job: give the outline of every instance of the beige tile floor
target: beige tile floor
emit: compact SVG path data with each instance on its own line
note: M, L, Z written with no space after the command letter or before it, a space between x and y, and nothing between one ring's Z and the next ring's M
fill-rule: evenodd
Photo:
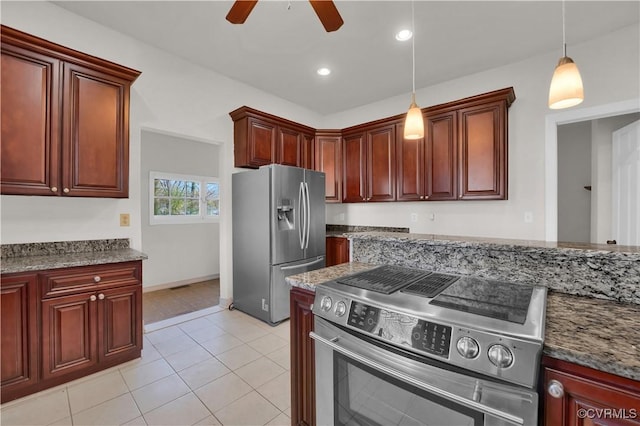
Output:
M145 334L142 358L55 388L5 404L0 407L0 422L3 426L20 425L290 425L290 368L289 325L288 320L274 328L239 311L230 311L219 308L217 312Z

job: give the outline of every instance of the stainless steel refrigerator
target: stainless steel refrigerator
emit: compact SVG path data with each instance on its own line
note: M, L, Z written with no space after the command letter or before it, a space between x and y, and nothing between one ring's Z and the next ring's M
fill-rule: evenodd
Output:
M273 325L289 318L289 295L290 287L285 281L285 277L325 266L325 173L294 167L278 165L268 165L255 170L237 173L232 176L233 246L233 307Z

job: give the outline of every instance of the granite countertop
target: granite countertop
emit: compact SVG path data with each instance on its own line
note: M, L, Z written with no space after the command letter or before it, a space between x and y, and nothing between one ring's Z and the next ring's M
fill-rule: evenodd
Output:
M394 233L409 233L409 228L397 227L362 226L360 225L340 225L326 224L326 237L349 237L355 233L371 232Z
M640 381L640 328L637 323L640 316L640 305L618 303L611 301L590 298L549 291L547 301L544 354L557 359L563 360ZM293 286L314 291L316 286L323 282L376 267L376 265L364 263L347 263L287 277L286 280Z
M1 274L55 269L71 267L117 263L148 259L147 255L139 251L129 248L129 239L114 239L110 240L96 240L41 243L7 244L2 246L2 255L0 269Z
M448 245L476 247L481 247L493 249L516 248L520 250L556 249L566 254L574 252L583 256L585 252L610 253L616 253L630 260L640 260L640 246L630 246L599 244L556 242L551 242L536 240L525 240L456 236L391 232L374 232L364 232L350 233L349 237L356 239L363 239L386 240L406 242L408 241L421 242L428 244Z

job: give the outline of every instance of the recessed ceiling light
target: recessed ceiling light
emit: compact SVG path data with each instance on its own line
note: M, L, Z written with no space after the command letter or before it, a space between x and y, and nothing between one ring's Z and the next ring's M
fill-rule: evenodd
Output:
M324 67L317 69L317 73L322 76L326 76L330 74L331 72L332 71L328 68Z
M400 31L395 35L396 40L401 41L406 41L412 38L412 31L407 29L404 29Z

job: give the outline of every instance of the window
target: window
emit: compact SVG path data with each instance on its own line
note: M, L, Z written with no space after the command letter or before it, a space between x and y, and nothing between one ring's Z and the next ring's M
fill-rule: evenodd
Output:
M219 218L219 183L217 178L157 172L150 172L150 224L177 224L211 222L217 222Z

